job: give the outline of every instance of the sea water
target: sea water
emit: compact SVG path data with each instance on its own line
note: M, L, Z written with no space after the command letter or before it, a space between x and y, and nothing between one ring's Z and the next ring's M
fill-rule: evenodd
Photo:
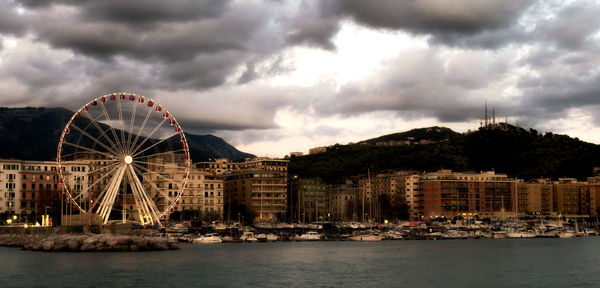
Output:
M532 239L385 241L373 243L343 241L321 242L231 243L211 244L182 244L180 250L149 252L65 253L34 252L4 247L0 248L0 287L600 287L600 237L564 239Z

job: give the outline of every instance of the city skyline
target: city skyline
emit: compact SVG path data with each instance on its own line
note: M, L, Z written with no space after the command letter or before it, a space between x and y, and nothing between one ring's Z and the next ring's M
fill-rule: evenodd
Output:
M175 114L186 132L215 134L241 150L261 156L281 157L293 151L307 152L311 147L358 141L391 133L429 126L445 126L461 132L478 127L487 101L499 119L544 131L566 134L594 143L600 143L597 107L599 47L599 4L585 1L521 1L513 3L502 1L381 1L367 4L360 1L206 1L143 2L139 1L55 2L8 1L0 4L0 86L4 92L0 100L0 106L16 107L39 106L77 109L90 100L108 93L127 91L156 98Z

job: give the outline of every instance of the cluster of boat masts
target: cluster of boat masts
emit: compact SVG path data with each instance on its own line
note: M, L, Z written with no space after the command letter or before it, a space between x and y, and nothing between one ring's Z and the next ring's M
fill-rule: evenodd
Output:
M201 229L194 229L180 223L166 229L162 235L174 242L205 243L222 243L296 241L346 241L376 242L384 240L413 240L472 239L529 238L566 238L598 235L598 230L592 227L580 228L577 223L565 221L539 221L531 222L509 221L498 221L487 223L476 221L465 223L458 221L454 223L446 222L410 222L406 221L393 224L381 225L354 222L334 223L308 224L295 225L286 223L258 224L251 226L242 226L237 223L226 225L219 222L214 222L208 227Z

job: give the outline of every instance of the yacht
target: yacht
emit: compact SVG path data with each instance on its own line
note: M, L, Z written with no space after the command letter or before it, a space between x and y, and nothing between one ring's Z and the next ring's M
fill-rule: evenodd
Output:
M398 231L388 231L384 233L384 235L383 239L388 240L401 240L403 239L402 234L402 232Z
M274 242L278 240L279 238L278 236L272 233L264 234L266 233L262 233L256 236L259 242Z
M227 226L223 222L217 221L212 221L210 226L213 231L222 231L226 230Z
M382 235L375 233L368 233L364 234L359 234L348 237L348 240L354 241L371 242L378 242L382 240Z
M169 233L187 233L189 229L184 225L180 223L178 223L174 225L166 228L166 232Z
M308 232L296 237L296 240L299 241L314 241L321 240L322 236L323 235L315 231L308 231Z
M574 231L564 230L559 233L559 238L570 238L575 237L575 235Z
M245 232L244 232L240 238L242 241L247 242L258 242L258 240L256 236L255 236L253 232L247 231Z
M536 237L535 233L534 232L526 231L515 231L507 233L507 237L510 238L532 238Z
M222 241L221 237L219 235L215 234L205 234L205 235L198 237L193 240L193 243L221 243Z

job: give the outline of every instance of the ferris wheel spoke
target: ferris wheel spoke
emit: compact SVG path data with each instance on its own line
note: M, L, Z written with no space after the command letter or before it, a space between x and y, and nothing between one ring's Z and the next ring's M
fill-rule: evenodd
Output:
M159 173L155 172L135 163L132 164L139 168L138 169L142 170L145 172L150 173L159 177L162 181L173 184L181 184L181 182L165 177ZM179 189L177 188L172 188L175 189Z
M115 140L115 143L119 149L122 154L125 154L125 151L122 145L122 143L120 143L117 135L114 128L109 124L107 124ZM101 110L102 110L107 121L110 122L112 121L105 107L104 103L100 102Z
M156 189L160 195L161 194L167 201L167 205L169 205L169 203L173 203L176 202L172 199L170 198L173 196L169 196L167 195L169 194L162 190L165 188L160 188L154 184L154 182L145 175L137 168L132 166L133 168L136 172L137 173L142 176L143 179L152 186L152 188Z
M177 150L172 150L164 152L155 153L150 155L142 156L137 156L133 157L134 161L138 162L140 162L135 160L139 159L148 158L159 156L161 155L174 154L179 152L183 152L186 150L184 149L179 149Z
M133 129L135 121L136 112L137 108L138 105L134 102L131 116L130 121L129 129L127 137L127 147L128 151L131 151L131 144Z
M76 196L70 195L68 196L74 201L79 201L78 199L82 197L84 194L82 193L77 194Z
M159 144L179 134L179 132L176 132L165 138L157 142L156 142L142 150L134 154L133 153L133 158L134 157L152 148L157 146Z
M136 136L133 141L130 148L131 149L135 146L139 138L139 137L145 128L146 125L150 116L153 111L153 109L152 108L148 109L148 110L144 120L137 133L136 132Z
M124 128L124 122L122 112L121 104L122 100L118 99L117 102L118 111L119 121L121 127L120 131L121 137L121 142L123 146L125 154L127 151L128 153L125 141Z
M87 188L80 192L84 193L88 193L91 188L96 185L102 180L106 178L112 174L115 170L119 168L119 166L116 166L107 171L105 175L101 177L91 184L89 184ZM102 169L109 167L110 166L121 164L119 163L115 163L103 168Z
M96 118L95 120L89 113L89 112L84 110L84 115L88 115L85 117L88 118L93 124L96 128L101 134L101 136L103 136L111 146L116 147L118 146L110 139L106 133L106 130L102 129L98 123ZM101 115L97 117L99 118L103 116L104 115Z
M87 176L91 174L99 172L99 171L119 164L121 163L113 163L93 171L91 171L87 173L80 176L75 176L78 177L82 177L83 181L85 181L85 176ZM80 192L82 193L86 193L89 189L90 186L96 185L98 181L110 175L114 170L118 168L118 166L114 167L107 171L104 172L106 172L105 176L102 177L94 183L90 185L87 186L89 187ZM63 176L63 182L68 185L70 183L69 178L66 179L65 180ZM73 179L74 182L78 180Z
M143 141L131 151L131 154L135 154L143 145L146 141L152 137L155 132L159 130L159 129L164 123L168 118L164 118L152 131L149 135L147 135Z
M179 166L178 165L172 166L176 163L156 163L140 161L135 161L135 163L139 163L154 166L158 166L165 167L170 166L174 169L185 169L185 167Z
M66 140L61 143L63 144L84 150L102 155L114 156L114 155L107 152L103 152L90 148L86 147L76 144L68 142ZM74 152L73 154L75 154Z
M90 135L82 129L77 126L78 125L73 124L69 125L74 128L82 134L99 145L107 150L107 151L116 155L118 155L118 153L114 150L103 143L99 141L94 137Z
M103 160L101 161L111 162L115 162L113 163L102 165L95 165L97 166L101 166L101 167L94 170L91 170L85 174L82 175L85 176L95 173L100 172L100 171L108 168L109 167L120 164L121 161L119 160L113 159L115 160Z

